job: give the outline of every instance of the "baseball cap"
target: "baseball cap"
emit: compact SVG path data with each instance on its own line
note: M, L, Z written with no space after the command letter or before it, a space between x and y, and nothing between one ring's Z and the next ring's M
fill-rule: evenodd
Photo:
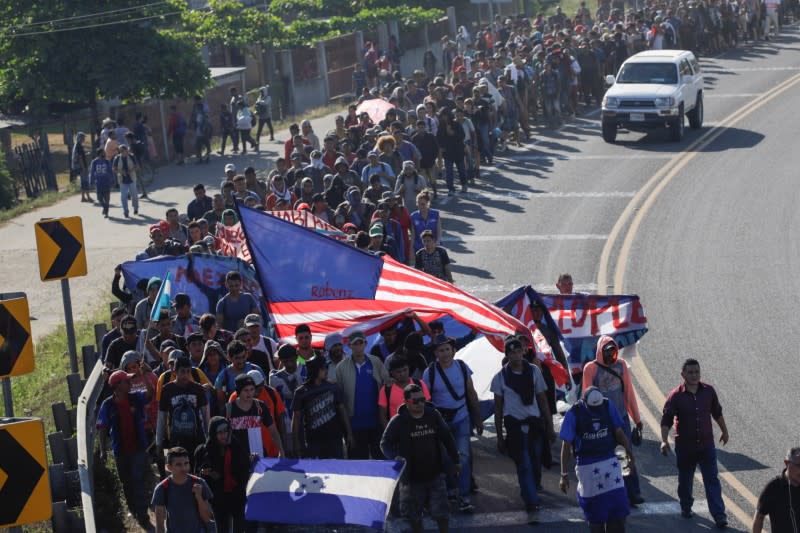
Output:
M181 360L189 361L189 360L184 351L177 349L173 349L170 353L168 357L168 361L176 361L176 363ZM188 365L191 366L191 364Z
M253 380L255 386L263 385L264 381L264 377L261 371L255 369L251 369L245 374Z
M372 237L376 237L383 236L383 228L381 224L377 223L371 226L369 230L369 236Z
M366 338L364 332L360 330L356 330L352 332L351 332L348 337L348 343L351 344L355 341L354 340L360 339L366 342Z
M175 295L174 302L175 307L182 307L191 304L191 299L187 294L183 293L179 293Z
M416 168L414 162L410 160L407 160L403 162L403 167L402 165L403 170L409 169L411 170L415 170Z
M455 344L455 340L450 337L443 335L438 335L432 340L431 344L432 348L436 348L439 346L446 344L451 344L453 347Z
M230 172L236 172L236 167L233 163L229 163L225 165L224 170L225 173Z
M372 150L367 153L368 157L378 157L379 155L379 154L376 150Z
M244 326L251 326L255 325L262 326L262 321L260 315L253 313L254 314L249 314L245 317L244 322Z
M584 391L583 398L584 402L588 405L594 407L598 406L602 404L605 398L601 391L596 387L593 386L588 388Z
M162 283L162 279L156 276L153 276L148 280L147 287L148 292L153 286L158 285L160 286Z
M176 349L177 345L174 340L168 339L166 340L165 340L160 344L159 349L161 352L165 352L167 349L171 348Z
M254 379L250 376L248 371L248 373L238 375L235 379L235 383L236 391L240 392L246 387L251 385L255 387L255 383Z
M382 201L390 201L395 200L399 197L392 191L384 191L381 197Z
M123 381L130 381L131 375L126 372L122 370L115 370L110 376L108 382L112 388L116 386Z
M188 336L186 340L187 344L198 341L200 342L204 342L204 338L202 333L198 332L193 332Z

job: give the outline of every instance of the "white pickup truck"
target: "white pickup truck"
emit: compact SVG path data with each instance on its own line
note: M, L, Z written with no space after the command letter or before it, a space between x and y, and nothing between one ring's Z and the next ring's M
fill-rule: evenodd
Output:
M608 143L615 143L618 127L634 131L644 131L668 127L672 141L679 141L683 138L685 117L689 118L690 128L700 129L703 121L703 76L698 61L692 52L681 50L649 50L636 54L625 61L616 77L612 75L606 76L606 82L609 86L602 103L602 137Z

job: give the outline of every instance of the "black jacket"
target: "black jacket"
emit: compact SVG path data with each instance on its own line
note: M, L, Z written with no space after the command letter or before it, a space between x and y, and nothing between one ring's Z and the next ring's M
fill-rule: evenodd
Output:
M408 458L411 454L410 422L412 418L406 405L402 405L395 416L390 420L382 436L380 446L384 456L390 459L398 457ZM457 463L459 459L459 453L453 435L439 412L431 404L426 403L423 418L430 418L436 428L436 438L442 444L453 463Z

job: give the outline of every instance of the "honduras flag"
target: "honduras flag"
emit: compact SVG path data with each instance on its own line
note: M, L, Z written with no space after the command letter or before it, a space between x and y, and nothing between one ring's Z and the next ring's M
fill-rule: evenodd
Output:
M272 458L264 458L257 463L247 485L246 520L284 524L317 525L359 525L383 530L396 484L402 472L403 465L402 461L374 460L314 460L310 459L292 460Z
M151 322L153 321L157 321L161 310L165 309L169 311L170 307L171 289L172 279L171 272L167 272L162 283L153 305L150 317Z

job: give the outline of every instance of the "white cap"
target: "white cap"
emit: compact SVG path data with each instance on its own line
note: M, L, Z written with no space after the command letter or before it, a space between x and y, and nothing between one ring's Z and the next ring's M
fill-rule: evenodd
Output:
M264 381L264 377L261 371L253 369L247 372L247 376L253 379L255 386L263 385Z
M230 172L236 172L236 167L234 164L230 163L229 163L225 165L224 170L225 173Z
M583 395L583 399L588 406L595 407L601 405L605 399L605 397L601 391L596 387L590 387L585 390Z

